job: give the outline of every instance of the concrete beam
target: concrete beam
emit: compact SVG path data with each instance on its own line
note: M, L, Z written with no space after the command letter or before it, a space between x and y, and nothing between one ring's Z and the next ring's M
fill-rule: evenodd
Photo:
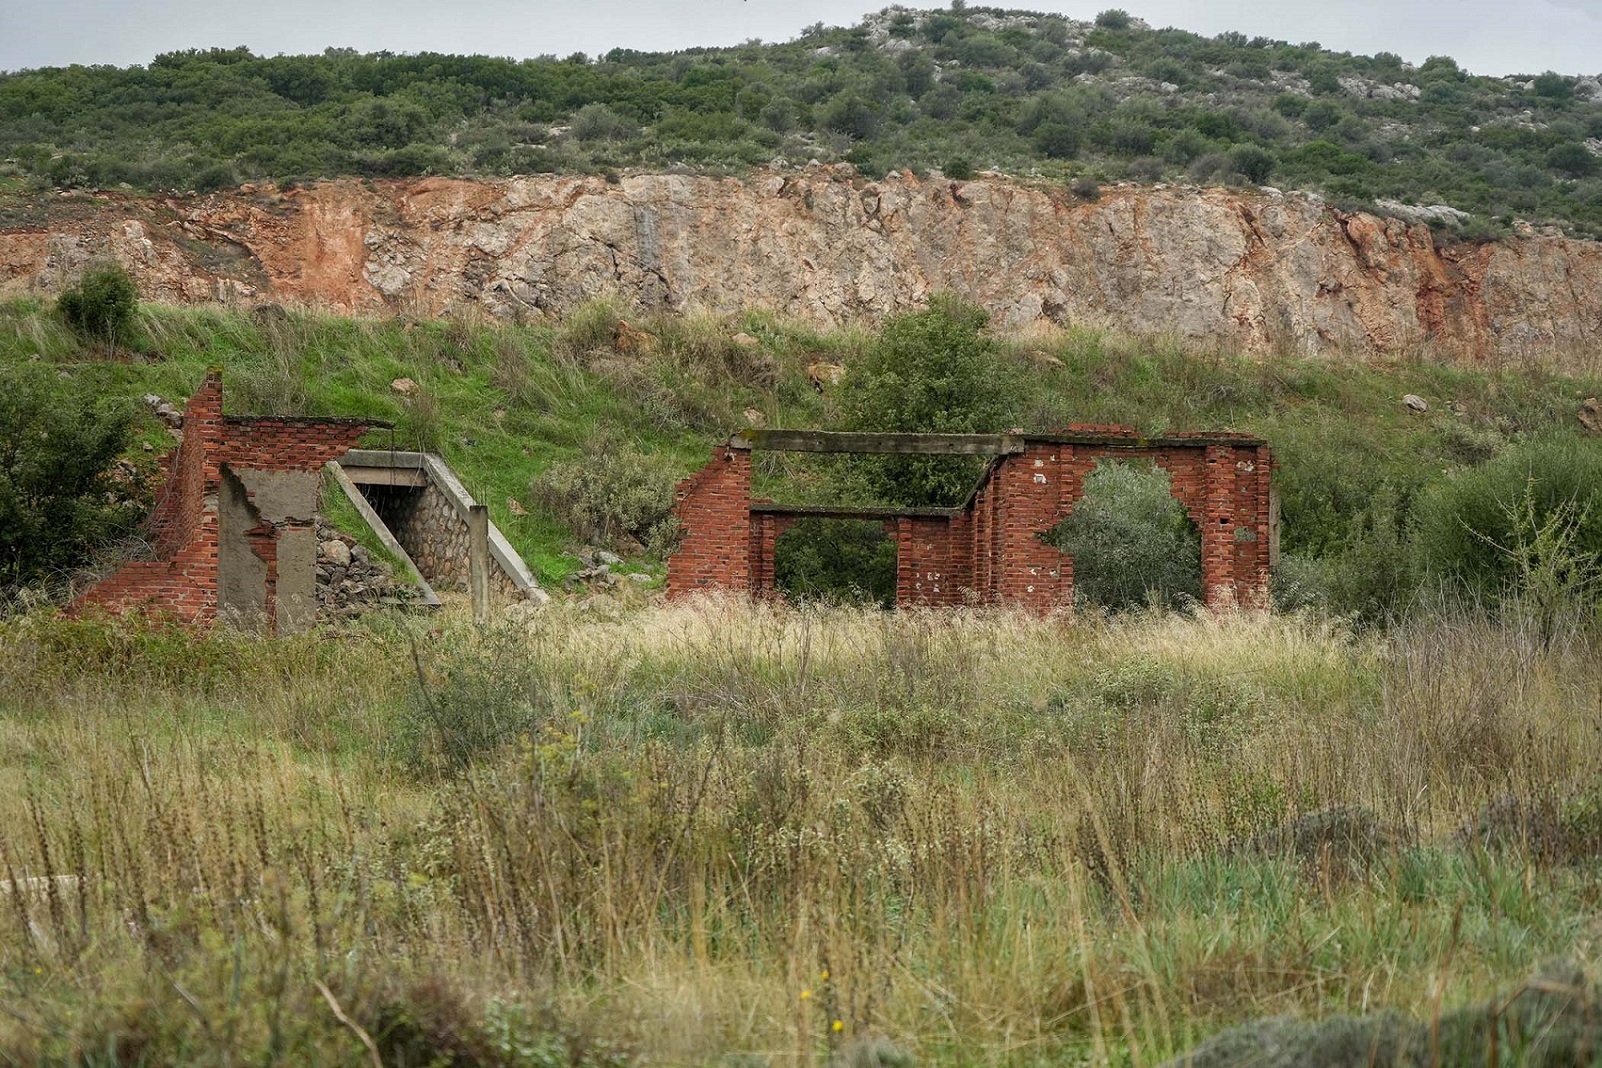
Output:
M342 468L351 481L359 485L405 486L419 488L429 485L426 473L419 468L355 466L344 462Z
M1009 455L1023 452L1022 439L1008 435L948 434L858 433L745 429L736 433L729 442L732 448L769 451L870 454L951 455Z

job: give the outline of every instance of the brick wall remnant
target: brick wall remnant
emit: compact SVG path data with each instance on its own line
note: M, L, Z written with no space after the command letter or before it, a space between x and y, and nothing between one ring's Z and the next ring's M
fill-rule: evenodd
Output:
M677 486L676 513L685 532L680 548L668 561L668 597L715 589L740 590L767 597L773 594L775 541L802 515L880 520L898 545L897 606L1012 604L1047 612L1073 604L1073 560L1043 538L1070 514L1083 493L1085 478L1102 459L1148 459L1169 473L1173 493L1201 533L1204 598L1209 606L1266 608L1272 543L1271 490L1272 455L1267 443L1244 434L1204 433L1145 438L1131 427L1074 424L1060 432L1036 435L873 435L745 430L715 451L711 463ZM750 499L752 449L796 451L991 455L992 460L978 486L961 508L913 509L789 507Z
M315 514L322 466L347 452L367 429L390 425L379 420L224 416L221 372L212 369L184 409L182 441L165 460L166 475L147 525L154 558L125 564L78 596L71 610L97 607L116 613L147 611L191 623L208 623L220 619L278 634L304 629L315 620Z

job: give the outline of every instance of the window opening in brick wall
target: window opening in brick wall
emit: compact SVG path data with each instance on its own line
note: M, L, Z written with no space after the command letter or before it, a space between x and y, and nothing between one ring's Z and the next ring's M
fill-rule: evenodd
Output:
M1083 481L1083 494L1074 503L1072 513L1046 536L1048 541L1072 557L1075 603L1120 612L1156 603L1177 608L1203 601L1200 532L1174 495L1169 473L1148 460L1100 460Z
M882 521L811 517L799 519L774 542L774 585L791 603L828 602L893 607L896 599L898 554L896 540L887 534Z

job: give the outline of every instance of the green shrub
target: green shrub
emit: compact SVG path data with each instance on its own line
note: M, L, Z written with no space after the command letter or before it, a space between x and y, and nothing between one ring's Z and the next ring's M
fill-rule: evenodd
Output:
M641 548L657 556L669 551L676 526L673 515L678 467L664 457L644 454L632 443L607 434L590 442L578 460L553 466L534 480L531 491L535 500L582 539L602 545L626 548Z
M107 503L112 490L111 467L130 439L130 413L126 408L102 401L91 391L64 384L46 371L22 367L0 368L0 589L38 581L84 564L95 547L129 528L144 512Z
M1100 12L1095 19L1095 23L1099 28L1118 31L1128 29L1131 24L1131 17L1127 11L1120 9L1110 9Z
M1094 202L1100 199L1100 183L1092 176L1080 176L1072 181L1069 186L1070 192L1079 199L1089 202Z
M852 430L878 432L998 433L1007 429L1016 406L1016 370L999 358L993 341L986 332L988 314L952 295L936 295L927 310L889 319L863 361L849 369L844 407L844 424ZM974 485L980 466L971 459L958 457L890 456L864 458L861 462L874 492L887 501L910 506L959 504Z
M887 537L880 523L870 521L802 519L776 541L775 549L775 585L792 600L838 603L871 603L891 608L896 600L897 550L895 541Z
M1552 148L1546 156L1546 162L1548 167L1572 178L1582 178L1594 173L1597 167L1597 159L1585 145L1573 142Z
M1103 462L1085 478L1084 494L1075 504L1072 514L1053 531L1048 539L1073 558L1075 597L1111 610L1138 608L1154 602L1173 606L1202 600L1200 535L1180 504L1172 495L1169 475L1159 469L1120 462Z
M1568 548L1574 560L1602 558L1602 445L1578 441L1545 441L1516 445L1479 467L1462 470L1432 485L1417 505L1416 534L1423 563L1432 575L1463 583L1477 592L1493 595L1505 593L1518 584L1525 554L1542 551L1536 542L1541 536L1563 533L1552 525L1567 526Z
M970 161L964 157L957 156L949 158L942 167L942 171L947 178L959 181L971 180L974 175L974 170Z
M513 627L488 629L474 645L455 648L432 663L425 661L421 650L413 648L418 677L412 702L400 715L396 741L400 759L415 773L427 777L457 773L529 730L536 721L550 714L547 695L539 686L527 656L526 634Z
M1058 122L1044 122L1036 128L1033 135L1034 144L1046 157L1057 159L1066 159L1074 157L1080 149L1080 137L1078 131L1071 126Z
M76 285L63 292L57 302L57 311L63 321L82 338L107 344L123 343L129 340L138 307L138 289L131 275L118 264L103 264L89 268Z
M575 112L570 121L570 134L579 141L614 141L625 140L639 132L637 127L603 103L586 104Z
M1418 555L1407 528L1405 501L1395 488L1386 484L1375 492L1366 507L1351 519L1344 549L1323 562L1325 583L1322 606L1366 624L1384 624L1398 619L1411 601L1418 587Z
M1229 154L1230 163L1235 171L1243 175L1254 184L1263 184L1275 168L1276 160L1272 153L1254 145L1237 145Z

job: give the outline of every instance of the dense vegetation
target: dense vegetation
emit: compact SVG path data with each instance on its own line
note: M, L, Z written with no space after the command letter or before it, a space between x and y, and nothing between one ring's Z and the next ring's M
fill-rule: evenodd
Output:
M1210 39L1173 29L1154 30L1116 10L1088 22L958 4L942 12L887 9L852 28L811 27L795 41L659 54L616 49L603 55L518 60L431 54L399 55L330 50L319 56L258 57L243 49L164 54L142 68L75 67L0 74L0 156L12 172L42 186L215 189L247 180L291 181L317 177L616 171L625 168L739 169L772 161L848 160L870 175L906 167L964 178L983 166L1070 180L1087 196L1106 179L1244 181L1318 190L1342 201L1444 205L1477 216L1468 232L1487 235L1519 218L1602 235L1602 85L1549 72L1521 78L1478 78L1443 56L1414 67L1389 54L1361 56L1231 33Z

